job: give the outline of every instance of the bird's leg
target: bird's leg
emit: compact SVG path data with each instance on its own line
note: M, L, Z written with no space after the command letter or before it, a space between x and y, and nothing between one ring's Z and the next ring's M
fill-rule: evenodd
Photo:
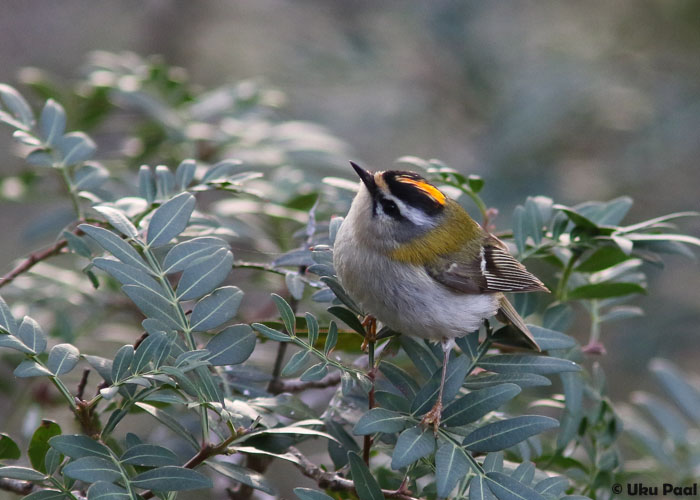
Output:
M455 342L451 339L443 338L441 343L444 355L442 368L441 381L437 401L429 412L425 414L421 421L421 425L428 425L432 424L434 433L437 437L439 427L441 420L441 416L443 407L442 403L444 387L445 384L450 351Z
M362 325L365 329L366 334L363 342L361 348L362 351L366 351L369 343L372 342L376 342L376 326L377 322L375 317L371 315L366 315L362 322Z

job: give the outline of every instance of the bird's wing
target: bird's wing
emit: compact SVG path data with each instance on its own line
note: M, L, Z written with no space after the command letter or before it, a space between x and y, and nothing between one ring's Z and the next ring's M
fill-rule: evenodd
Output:
M464 253L459 252L443 256L426 266L427 273L437 281L448 287L460 292L471 294L505 292L549 291L545 285L509 253L505 244L490 234L482 244L480 252L476 256L466 257Z

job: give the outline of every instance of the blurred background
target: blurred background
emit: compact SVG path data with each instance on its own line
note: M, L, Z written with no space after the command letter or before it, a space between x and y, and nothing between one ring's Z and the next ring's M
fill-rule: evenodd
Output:
M4 0L0 5L0 81L19 86L22 67L39 67L64 83L79 77L88 52L99 49L162 55L167 62L185 68L193 81L207 87L258 76L288 95L284 112L291 118L318 122L349 144L352 156L372 168L389 168L397 157L407 155L439 159L462 172L480 174L487 182L482 197L501 212L495 222L498 230L508 229L513 207L530 195L543 194L564 205L629 195L636 201L626 221L630 223L675 211L700 209L700 3L693 1L639 0L564 2L505 1L491 2L434 0L427 2L352 0L335 1L307 0L171 1ZM663 356L696 373L700 349L700 277L698 261L671 255L662 274L650 268L649 296L638 299L647 316L606 326L602 339L609 353L600 359L607 373L612 399L621 400L647 382L646 366L650 357ZM20 235L30 222L50 211L51 201L31 203L1 202L0 224L3 234ZM0 240L0 271L7 272L12 261L47 242L29 238ZM0 177L27 168L9 152L13 147L9 129L2 128ZM700 220L681 220L682 231L699 236ZM586 339L585 325L578 340Z

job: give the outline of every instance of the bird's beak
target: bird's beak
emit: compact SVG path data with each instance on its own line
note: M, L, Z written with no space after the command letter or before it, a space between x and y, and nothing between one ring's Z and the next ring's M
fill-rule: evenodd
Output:
M372 195L376 190L376 184L374 179L374 175L370 172L364 169L357 164L351 161L350 163L353 168L356 172L368 190Z

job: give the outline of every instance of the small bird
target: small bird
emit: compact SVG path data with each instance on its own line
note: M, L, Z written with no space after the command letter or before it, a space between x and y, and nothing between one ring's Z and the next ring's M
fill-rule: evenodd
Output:
M417 173L397 170L370 172L351 162L362 183L348 213L337 234L334 246L334 266L341 284L369 315L393 330L409 335L441 342L444 356L439 394L435 405L422 419L423 426L432 424L436 434L441 420L443 391L449 355L455 339L478 329L483 321L495 315L502 322L513 325L531 349L541 351L529 329L502 292L549 291L545 285L510 254L505 244L474 221L461 206Z

